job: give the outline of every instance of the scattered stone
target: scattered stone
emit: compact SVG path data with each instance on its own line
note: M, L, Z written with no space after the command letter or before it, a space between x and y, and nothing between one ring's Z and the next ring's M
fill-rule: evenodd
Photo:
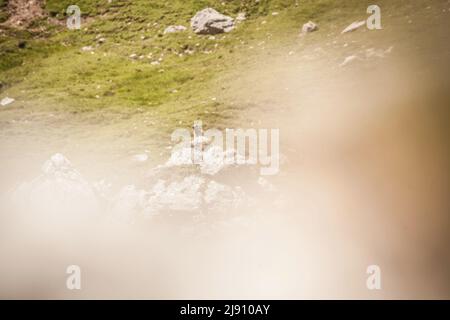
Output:
M193 30L196 34L216 34L233 31L234 27L234 22L233 18L224 15L211 8L207 8L200 11L191 19L191 26Z
M2 106L6 106L14 102L15 100L15 99L7 97L3 98L0 102L1 107Z
M365 20L363 21L358 21L354 22L348 26L341 32L342 34L355 31L361 27L366 25L366 21Z
M311 21L310 21L306 23L305 23L302 28L302 34L305 34L313 32L318 30L318 25Z
M353 55L346 57L344 61L340 64L340 67L343 67L352 62L358 59L358 57L354 55Z
M393 46L392 46L385 50L381 49L370 48L366 50L366 58L373 58L371 57L380 58L385 58L386 56L387 55L391 53L393 49Z
M134 60L138 58L138 55L133 53L133 54L130 55L129 58Z
M94 49L92 46L86 46L82 47L81 51L87 52L91 52L95 50Z
M185 31L188 29L184 26L180 25L171 25L164 30L164 34L176 33Z
M394 46L390 46L389 48L385 50L385 54L390 54L394 48Z
M144 153L140 154L137 154L132 157L133 161L136 162L141 162L139 163L145 162L147 161L149 157L148 158L148 154Z
M245 12L241 12L240 14L239 12L235 20L238 23L240 23L246 20L247 18L246 19L246 14Z

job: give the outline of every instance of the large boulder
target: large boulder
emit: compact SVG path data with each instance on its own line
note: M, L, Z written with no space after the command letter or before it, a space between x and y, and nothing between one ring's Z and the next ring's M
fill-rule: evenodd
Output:
M191 25L194 32L198 34L217 34L226 32L230 32L234 27L234 20L230 17L222 14L211 8L207 8L200 11L191 19Z

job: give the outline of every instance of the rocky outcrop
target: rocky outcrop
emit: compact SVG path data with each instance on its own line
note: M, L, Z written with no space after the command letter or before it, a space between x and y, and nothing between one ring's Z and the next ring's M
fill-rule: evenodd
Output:
M191 26L194 32L198 34L216 34L230 32L234 27L234 20L230 17L222 14L211 8L207 8L200 11L191 19Z

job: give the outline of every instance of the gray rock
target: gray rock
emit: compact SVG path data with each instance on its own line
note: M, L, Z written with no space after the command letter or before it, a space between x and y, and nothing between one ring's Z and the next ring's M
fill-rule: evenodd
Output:
M216 34L229 32L233 30L234 26L234 22L233 18L224 15L211 8L207 8L200 11L191 19L191 26L194 32L198 34Z
M188 29L184 26L180 25L171 25L164 30L164 34L167 34L181 32L185 31Z
M305 34L313 32L318 30L318 25L311 21L310 21L306 23L305 23L302 28L302 34Z

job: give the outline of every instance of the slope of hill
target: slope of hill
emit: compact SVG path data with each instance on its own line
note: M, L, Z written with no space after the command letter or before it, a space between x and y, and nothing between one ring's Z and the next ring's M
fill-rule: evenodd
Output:
M31 12L23 0L0 0L0 102L0 145L0 297L110 298L245 299L351 298L424 299L449 297L449 172L450 154L449 137L450 4L448 0L379 0L383 29L371 30L362 27L351 33L341 33L351 23L366 20L369 0L77 0L83 17L80 31L65 27L67 0L35 1ZM279 129L279 149L270 159L280 167L277 175L261 177L257 165L218 166L221 171L198 170L205 163L217 170L214 154L200 165L178 165L177 160L196 153L189 148L174 153L170 134L177 128L192 129L194 120L203 120L203 128L250 128ZM244 11L247 18L228 34L196 35L189 27L191 16L208 6L234 18ZM88 282L80 293L65 289L64 268L73 263L81 265ZM368 290L366 269L375 264L382 269L382 290ZM312 19L319 30L300 36L302 25ZM178 33L163 33L169 25L183 25L189 29ZM38 16L28 15L35 9L43 11ZM20 10L12 10L11 3L20 4Z
M27 29L18 30L7 28L2 31L1 50L1 81L3 85L2 94L14 95L18 101L44 100L46 104L56 104L74 112L94 111L106 107L114 107L123 110L139 107L150 108L164 104L182 102L183 106L193 105L210 97L209 84L219 74L249 57L252 53L248 48L270 38L271 46L287 38L295 41L302 24L311 19L322 20L338 17L343 9L336 1L329 0L313 1L303 1L301 5L296 5L291 1L258 1L243 1L131 1L77 1L83 16L82 30L69 31L64 25L64 13L70 1L47 1L45 7L49 16L61 19L61 25L50 24L46 19L38 19ZM188 26L190 18L199 10L208 6L213 6L222 13L235 17L240 12L246 12L248 19L229 34L212 37L195 35L191 32L163 35L166 26L177 24ZM92 52L82 52L82 47L93 47ZM275 11L280 15L272 16Z
M69 30L65 25L65 11L71 1L47 0L42 6L46 15L27 22L27 28L13 27L7 22L0 27L0 98L11 97L15 99L15 103L1 110L1 126L9 145L22 146L27 150L38 145L42 148L52 150L60 148L66 136L80 145L91 144L96 148L114 146L126 154L145 144L150 148L158 146L158 155L170 142L170 133L178 126L189 126L197 119L202 119L207 126L240 126L246 123L247 101L252 100L254 105L271 91L266 89L262 90L260 84L267 82L272 87L270 71L276 61L299 58L305 71L313 65L309 57L319 58L319 69L310 72L317 74L330 70L358 51L379 47L387 50L399 41L414 46L414 38L420 36L437 17L445 15L446 1L435 0L430 10L417 10L428 5L429 1L380 1L384 29L378 32L357 32L341 36L341 31L352 22L367 18L366 10L371 1L348 0L343 2L334 0L289 0L167 1L83 0L77 1L83 17L80 30ZM245 11L247 18L230 33L211 36L197 35L190 31L164 35L164 29L171 25L189 26L192 15L206 7L212 7L234 18ZM299 38L302 25L310 20L319 24L319 31ZM42 142L26 147L29 135ZM257 72L262 66L266 71L264 75ZM250 90L254 85L261 90ZM414 24L407 23L414 17ZM86 138L86 132L93 133Z

